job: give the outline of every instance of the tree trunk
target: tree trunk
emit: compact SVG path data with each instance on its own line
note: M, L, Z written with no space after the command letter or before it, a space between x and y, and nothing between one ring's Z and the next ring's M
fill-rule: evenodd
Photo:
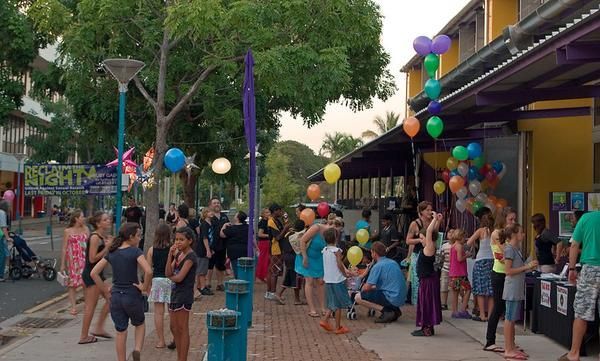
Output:
M94 211L94 206L95 196L91 195L89 195L85 197L87 202L86 205L86 214L89 218L90 217L93 215Z
M198 175L192 171L189 179L186 172L180 172L180 177L183 187L184 197L184 201L186 205L191 208L195 208L196 195L195 191Z

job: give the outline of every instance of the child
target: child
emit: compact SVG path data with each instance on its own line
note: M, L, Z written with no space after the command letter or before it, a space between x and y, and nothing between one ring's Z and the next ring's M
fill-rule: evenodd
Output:
M329 228L322 234L327 245L323 250L324 278L326 295L327 311L320 322L320 326L328 331L333 331L337 334L344 334L349 332L348 328L341 326L341 319L342 313L340 310L348 307L352 304L345 284L346 278L350 273L343 264L342 260L343 256L341 250L335 246L337 237L335 228ZM332 328L328 321L332 313L335 313L335 328Z
M162 220L155 231L153 246L148 250L146 258L153 270L152 286L148 301L154 303L154 317L155 327L158 338L158 342L155 347L160 348L166 347L164 332L164 322L165 304L170 304L172 286L172 282L166 277L165 273L166 265L171 244L171 227Z
M456 229L452 231L450 236L452 244L450 252L450 265L449 269L450 283L450 288L452 292L452 318L459 318L470 319L471 317L466 309L468 304L471 288L467 275L467 261L468 253L464 252L465 234L464 230ZM458 312L458 300L460 292L462 295L462 301L461 310Z
M504 355L505 359L520 360L527 360L527 355L521 351L517 350L515 343L515 322L519 317L519 310L521 302L525 299L525 272L535 269L538 265L537 260L526 264L520 249L524 234L520 225L516 223L502 230L500 237L506 240L504 255L505 269L506 275L503 293L503 299L506 303L504 328L505 350Z
M209 260L212 256L212 249L214 237L214 228L212 225L214 213L210 208L204 207L201 212L200 232L199 233L200 237L198 241L195 245L195 251L198 258L198 265L196 277L196 286L201 295L215 295L207 286L207 281L206 277L208 273L209 264Z
M294 291L294 305L301 305L303 304L300 298L300 285L298 285L298 278L294 268L295 263L296 253L291 244L290 243L290 237L295 234L301 232L305 227L305 223L301 220L297 220L294 225L294 229L287 233L280 243L283 254L283 259L285 267L284 279L280 290L276 296L276 300L281 304L285 304L283 297L284 291L288 288L292 288Z
M441 273L440 282L441 304L442 310L448 310L448 306L449 280L450 258L450 253L453 243L452 238L452 234L453 230L450 230L447 235L448 240L443 243L440 251L442 255L443 259L443 263Z
M194 231L188 227L177 228L175 235L175 243L170 249L166 265L166 275L175 284L171 294L171 298L169 307L171 322L171 330L174 336L174 342L177 349L178 361L186 361L189 348L189 314L191 310L194 299L194 285L196 270L198 263L197 257L192 248L195 236Z
M116 343L117 361L126 361L127 328L130 320L135 329L135 344L132 356L134 361L140 361L140 352L144 341L145 327L144 323L145 319L142 292L147 292L150 288L152 275L152 271L142 252L138 247L141 237L141 229L139 223L127 222L120 228L118 237L111 244L108 255L97 263L91 272L91 277L101 289L106 299L110 299L110 312L117 332ZM113 274L113 285L111 290L102 280L100 274L109 262L112 266ZM144 282L140 284L137 275L138 264L144 271Z

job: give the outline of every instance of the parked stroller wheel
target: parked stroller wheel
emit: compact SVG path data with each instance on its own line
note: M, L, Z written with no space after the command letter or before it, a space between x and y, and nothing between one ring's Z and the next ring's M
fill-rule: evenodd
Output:
M352 309L347 312L347 319L351 320L355 320L356 318L356 312Z
M369 309L368 313L368 317L374 317L376 315L376 311L373 309Z
M22 269L19 267L12 267L14 268L10 268L9 273L10 278L15 281L21 279L23 275L22 273Z
M53 281L56 279L57 275L57 273L55 269L53 268L46 268L43 272L43 276L46 281Z

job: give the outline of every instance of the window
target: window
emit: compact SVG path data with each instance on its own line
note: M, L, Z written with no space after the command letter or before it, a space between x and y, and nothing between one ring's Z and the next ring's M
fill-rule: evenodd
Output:
M537 9L543 2L544 1L538 0L520 0L519 3L519 20L521 20L529 15Z
M468 58L475 53L476 47L476 26L475 22L469 22L471 23L466 23L460 26L459 31L459 62L463 62Z

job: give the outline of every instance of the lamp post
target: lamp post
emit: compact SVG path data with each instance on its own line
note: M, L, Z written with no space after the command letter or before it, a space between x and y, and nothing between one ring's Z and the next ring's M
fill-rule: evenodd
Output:
M211 169L217 174L223 175L229 172L231 168L231 164L229 160L227 158L221 157L216 159L212 162ZM221 177L220 184L220 200L222 203L223 193L223 180Z
M122 169L125 126L125 116L126 94L128 84L145 65L143 62L131 59L107 59L102 62L103 67L118 81L119 97L119 114L118 137L118 154L117 175L115 231L118 235L121 221L122 195L121 182L122 184Z
M258 159L264 156L258 151L260 144L256 144L255 156L257 160L256 165L256 175L255 194L256 196L254 208L254 216L256 220L260 215L260 198L261 200L260 193L260 181L259 168L260 168L259 164ZM254 233L256 236L258 229L258 222L255 221L253 225L254 229ZM250 160L250 153L247 153L244 159Z
M21 165L22 161L26 158L26 154L22 153L13 154L17 161L17 187L15 187L16 197L17 200L16 205L16 216L18 223L18 227L17 232L20 236L23 234L22 227L22 220L20 207L21 205Z

